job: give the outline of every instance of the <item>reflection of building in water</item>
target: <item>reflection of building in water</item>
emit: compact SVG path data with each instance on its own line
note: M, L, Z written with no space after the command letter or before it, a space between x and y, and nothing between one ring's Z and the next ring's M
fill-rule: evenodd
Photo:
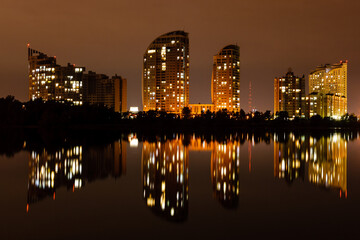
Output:
M188 147L189 151L212 151L214 147L214 141L207 142L207 141L201 139L201 138L193 136L190 140L190 143Z
M120 176L125 173L126 155L126 143L118 141L106 146L86 147L76 146L65 148L52 152L46 150L38 151L31 151L29 158L29 171L28 194L28 205L36 202L46 197L51 196L55 199L55 193L57 188L64 186L73 190L80 188L88 181L90 182L99 178L104 178L109 176L116 177Z
M188 209L188 151L180 139L175 139L164 142L158 142L154 143L146 142L143 143L142 160L143 192L147 205L153 209L156 213L164 216L170 220L181 221L187 219Z
M240 142L236 141L227 141L220 143L215 141L211 157L211 167L212 181L214 193L215 197L219 200L224 207L230 208L237 207L239 200L240 181L239 177L240 163Z
M329 188L338 188L345 193L345 197L347 194L347 142L339 133L335 133L329 137L324 137L324 136L319 139L317 139L310 137L309 142L309 181L315 184L323 186Z
M303 135L299 137L291 133L289 134L279 134L274 136L274 176L280 178L285 178L288 182L301 176L304 180L305 172L305 162L307 163L308 169L308 176L309 182L329 188L338 188L343 192L347 195L347 141L341 134L337 133L332 134L329 136L322 136L318 138Z
M294 134L290 133L291 134L277 135L275 133L275 137L280 141L274 140L274 177L282 178L286 180L287 182L291 182L295 179L300 178L304 181L305 169L305 160L304 151L306 148L306 139L303 137L299 138L294 136Z
M216 141L207 141L195 136L189 139L189 144L185 146L183 140L183 136L176 137L176 139L153 143L147 142L143 142L142 161L143 191L147 206L153 209L155 213L165 216L169 220L181 221L187 219L188 209L188 151L211 151L211 175L214 191L214 195L225 207L232 208L238 205L240 188L239 183L240 145L240 141L230 139L220 143Z

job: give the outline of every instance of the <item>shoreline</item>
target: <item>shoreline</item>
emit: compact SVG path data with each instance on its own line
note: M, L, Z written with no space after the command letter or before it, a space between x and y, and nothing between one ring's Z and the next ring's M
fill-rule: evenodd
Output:
M98 123L76 124L66 123L68 124L58 124L20 125L0 124L0 129L49 129L86 130L97 130L132 131L180 131L191 131L195 132L200 131L230 131L234 130L253 131L266 131L271 132L276 131L291 130L295 131L300 130L323 130L327 131L342 130L356 131L360 130L360 122L338 121L332 121L324 120L316 121L310 120L288 121L270 120L266 121L246 120L235 120L229 119L223 120L183 119L166 119L168 120L160 119L139 120L135 119L133 120L121 120L115 123Z

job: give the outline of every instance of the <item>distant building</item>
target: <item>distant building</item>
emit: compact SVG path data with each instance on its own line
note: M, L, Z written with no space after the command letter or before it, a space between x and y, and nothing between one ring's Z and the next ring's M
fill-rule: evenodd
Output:
M311 94L309 96L309 101L310 117L314 115L319 115L323 117L329 117L333 118L338 119L343 115L347 113L347 61L342 61L338 64L334 64L332 65L328 64L320 66L310 73L309 78L309 89Z
M189 104L189 107L191 111L191 114L196 115L201 115L202 113L206 113L207 111L214 112L215 110L214 104L202 104L198 103L200 104Z
M181 31L173 31L160 36L151 43L144 54L143 61L142 90L143 111L156 110L177 113L181 113L182 109L188 106L189 102L189 42L188 33Z
M318 67L310 73L309 78L309 92L316 92L325 94L329 93L341 96L347 97L347 61L342 61L338 64L332 64L334 65L326 64Z
M230 112L240 112L240 50L239 46L235 45L229 45L221 49L219 53L213 57L213 66L211 88L212 101L214 105L216 111L223 109L226 109Z
M85 73L85 67L77 67L73 64L68 63L67 66L61 66L56 63L56 57L50 57L43 53L28 47L29 77L29 100L42 99L45 101L53 100L61 102L69 102L75 105L81 105L84 103L96 104L103 105L117 112L123 112L127 111L127 81L121 77L116 75L111 78L103 74L97 74L93 72Z
M97 74L94 72L88 71L90 73L84 74L83 78L84 90L84 96L85 102L92 104L103 105L114 110L116 112L127 112L127 80L121 77L116 75L110 78L106 75L102 74Z
M347 113L347 99L346 97L333 94L330 93L326 94L314 92L308 95L308 103L307 103L309 110L309 117L316 116L314 115L319 115L322 117L329 117L337 119L340 119L343 115Z
M71 102L76 105L80 105L83 103L81 90L82 86L82 75L85 70L85 67L75 67L75 65L69 64L64 68L56 63L56 57L50 57L43 53L28 47L29 76L29 99L33 100L41 98L46 101L50 100L54 100L62 102L66 101Z
M129 111L133 113L138 113L139 112L139 108L136 106L131 106Z
M289 70L283 78L274 78L274 112L275 114L281 111L287 111L289 118L302 117L306 117L306 110L305 103L303 100L305 97L305 80L304 76L302 77L296 77L290 68Z

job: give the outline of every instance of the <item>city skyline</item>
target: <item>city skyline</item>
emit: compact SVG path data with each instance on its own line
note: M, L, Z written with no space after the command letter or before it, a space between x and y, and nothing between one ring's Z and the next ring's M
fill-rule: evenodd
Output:
M2 30L0 64L0 183L4 197L0 199L3 209L0 223L0 239L144 239L182 239L197 235L205 239L290 237L305 239L320 236L327 238L351 238L357 235L356 219L360 214L360 164L358 160L360 153L360 62L359 0L180 0L63 0L57 1L35 0L2 0L0 6L0 26Z
M348 113L360 114L360 108L356 104L360 99L355 92L359 84L355 81L360 75L358 67L360 60L358 43L360 38L359 32L353 30L354 25L359 19L356 10L360 4L356 1L350 1L346 3L322 1L278 1L274 4L263 1L227 1L221 4L210 1L184 4L179 6L172 2L158 1L154 3L146 2L139 4L127 2L99 5L92 1L86 6L75 2L71 9L65 4L50 3L41 7L45 14L38 15L37 5L25 2L16 5L12 2L5 1L2 15L4 19L2 29L10 34L5 35L3 41L5 47L1 61L3 68L0 92L1 97L10 94L21 100L25 100L27 95L27 86L20 86L26 79L26 60L23 53L24 47L29 41L35 48L43 49L62 60L61 65L70 60L80 66L87 66L109 75L119 72L128 79L129 95L128 106L141 106L141 58L148 43L157 36L175 29L181 29L189 32L191 55L189 103L211 103L210 89L212 57L222 47L230 43L236 43L242 48L241 57L242 67L241 108L247 109L248 89L249 81L252 80L252 105L261 111L272 108L271 100L273 93L267 90L272 86L274 77L282 75L288 67L292 67L296 73L305 74L307 82L309 71L320 63L335 63L342 59L348 60L351 65L348 75L349 95ZM229 3L233 5L224 21L215 17L217 11L224 10ZM107 14L97 22L91 21L91 16L101 10ZM155 26L148 20L148 9L154 10L153 19L159 23ZM46 21L50 9L55 9L54 21ZM282 12L282 16L274 16L273 12ZM119 15L113 14L120 9L124 13ZM47 34L46 38L40 33L46 30ZM76 13L68 17L64 13ZM336 28L337 34L331 32ZM173 11L178 8L182 11Z

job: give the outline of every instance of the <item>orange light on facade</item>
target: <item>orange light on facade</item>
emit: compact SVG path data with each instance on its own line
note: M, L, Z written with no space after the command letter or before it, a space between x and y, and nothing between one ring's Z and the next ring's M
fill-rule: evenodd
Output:
M29 211L29 204L27 204L26 209L27 214Z
M55 191L53 194L53 200L55 200Z

